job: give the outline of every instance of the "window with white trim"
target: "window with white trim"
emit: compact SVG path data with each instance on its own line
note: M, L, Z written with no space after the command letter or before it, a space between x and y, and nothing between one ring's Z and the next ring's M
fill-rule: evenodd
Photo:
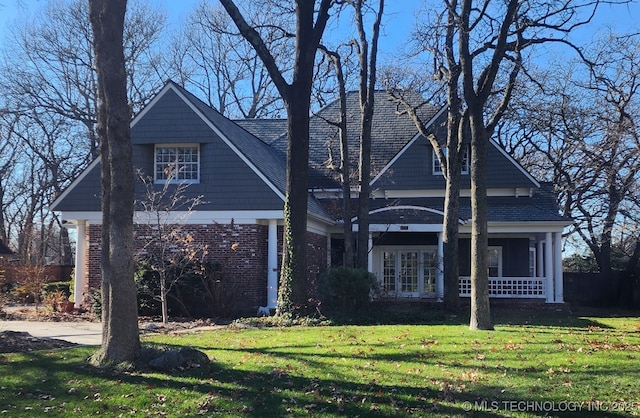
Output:
M536 265L536 256L537 258L536 252L536 248L534 247L530 247L529 250L529 277L535 277L537 276Z
M490 246L488 249L488 277L502 277L502 247L496 246Z
M164 182L168 180L171 182L192 182L194 183L199 181L200 164L199 145L156 145L155 149L154 172L154 178L156 182Z
M461 167L461 174L469 174L470 164L470 151L469 146L466 146L464 152ZM432 148L432 170L434 175L442 175L443 173L441 164L436 152ZM447 148L443 148L443 153L446 158L447 152Z
M428 296L436 292L436 280L438 265L437 247L421 246L415 248L402 246L396 247L390 246L381 248L379 263L380 268L379 272L383 293L388 296L392 294L402 297L411 297Z

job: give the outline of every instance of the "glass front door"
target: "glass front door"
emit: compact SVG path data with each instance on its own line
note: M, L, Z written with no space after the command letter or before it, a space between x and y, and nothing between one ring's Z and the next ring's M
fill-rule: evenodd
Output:
M400 273L399 278L400 286L400 292L401 296L419 296L419 283L418 252L414 251L399 251L400 265Z
M388 296L395 295L401 297L418 297L423 296L430 297L435 296L436 290L436 281L438 261L437 248L405 249L393 249L389 248L380 251L381 265L381 282L383 293Z
M426 294L431 294L435 295L436 291L436 279L438 262L437 255L437 250L433 249L429 249L422 252L423 268L423 287L422 291Z

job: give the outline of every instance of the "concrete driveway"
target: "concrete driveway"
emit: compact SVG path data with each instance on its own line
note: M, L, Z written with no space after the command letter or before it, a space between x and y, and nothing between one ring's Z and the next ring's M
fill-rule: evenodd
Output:
M9 331L26 332L35 337L41 338L45 337L63 340L78 344L87 345L101 345L102 325L100 322L47 322L25 321L6 321L0 320L0 332L5 331Z

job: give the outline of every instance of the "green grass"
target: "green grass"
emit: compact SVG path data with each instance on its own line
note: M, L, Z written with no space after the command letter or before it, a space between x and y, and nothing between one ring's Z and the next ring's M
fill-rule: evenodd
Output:
M351 417L384 416L605 416L609 417L640 416L640 317L583 317L544 313L537 317L524 313L513 314L502 312L495 316L496 330L492 332L471 332L463 317L417 325L325 326L313 327L226 329L213 332L146 337L144 342L168 346L191 346L206 352L213 360L210 366L171 373L143 372L111 372L93 368L85 361L93 352L92 347L5 355L0 356L0 410L3 416L216 416L276 417L281 416Z

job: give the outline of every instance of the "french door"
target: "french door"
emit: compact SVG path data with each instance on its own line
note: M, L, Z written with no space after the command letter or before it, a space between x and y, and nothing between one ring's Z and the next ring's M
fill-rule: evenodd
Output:
M386 248L381 251L381 260L382 264L381 275L383 292L387 294L395 294L400 297L406 297L435 296L436 288L436 280L438 260L437 253L437 248L425 247L408 249L394 248Z

